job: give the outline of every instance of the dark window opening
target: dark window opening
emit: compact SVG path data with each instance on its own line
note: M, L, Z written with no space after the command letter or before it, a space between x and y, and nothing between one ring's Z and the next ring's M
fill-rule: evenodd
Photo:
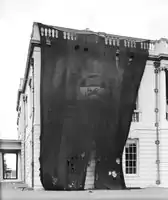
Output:
M130 59L133 59L134 57L134 53L132 51L130 54Z
M88 52L88 48L84 48L85 53L87 50Z
M16 179L18 178L18 154L16 153L4 153L2 154L3 158L3 179L7 180Z
M77 44L75 47L75 50L79 50L80 48L79 44L78 46Z

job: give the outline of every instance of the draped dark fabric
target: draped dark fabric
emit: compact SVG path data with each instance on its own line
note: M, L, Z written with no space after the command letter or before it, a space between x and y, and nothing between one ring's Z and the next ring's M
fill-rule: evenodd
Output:
M136 42L136 48L124 47L124 40L121 38L119 46L110 46L105 44L104 38L95 34L77 34L77 40L69 40L63 38L63 31L58 30L58 38L50 39L51 45L46 45L46 37L41 36L41 120L40 153L40 176L43 187L47 190L77 190L84 189L87 165L91 151L95 148L96 152L95 188L100 189L124 189L125 185L122 167L122 154L128 135L134 106L137 94L148 56L148 50L141 48L140 42ZM108 174L112 171L116 173L116 177ZM39 24L39 29L44 25ZM121 161L117 163L116 159Z

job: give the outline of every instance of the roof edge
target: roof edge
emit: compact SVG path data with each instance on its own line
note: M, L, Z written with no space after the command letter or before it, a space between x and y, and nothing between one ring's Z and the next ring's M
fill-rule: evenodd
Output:
M31 58L34 46L39 45L40 43L40 36L39 27L37 22L33 22L32 31L30 40L28 50L27 56L26 65L24 76L22 87L22 88L18 90L17 100L16 111L18 111L20 98L21 94L24 93L26 86L28 76L30 68L30 58Z
M0 139L0 143L4 143L2 142L7 143L13 143L17 142L20 143L21 141L22 140L14 139Z
M76 32L78 34L93 34L98 35L104 37L114 37L123 39L132 40L130 39L135 40L140 42L150 40L151 42L155 42L158 40L154 40L141 38L132 37L120 35L111 34L104 32L99 32L93 31L87 28L83 30L70 28L62 27L51 25L44 24L39 22L34 22L34 25L35 23L38 27L40 25L55 29L62 31Z

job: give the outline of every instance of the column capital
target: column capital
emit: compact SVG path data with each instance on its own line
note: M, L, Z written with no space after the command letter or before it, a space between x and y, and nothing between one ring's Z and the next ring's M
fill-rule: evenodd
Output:
M162 71L168 70L168 64L161 64L160 69Z
M153 64L155 68L159 68L160 66L160 61L154 61Z
M163 71L168 70L168 60L161 60L160 63L160 71Z
M159 72L163 71L168 70L168 64L160 63L160 61L156 61L154 62L153 63L153 64L156 70L157 68L158 71Z
M159 71L165 71L167 68L165 66L161 66L159 69Z

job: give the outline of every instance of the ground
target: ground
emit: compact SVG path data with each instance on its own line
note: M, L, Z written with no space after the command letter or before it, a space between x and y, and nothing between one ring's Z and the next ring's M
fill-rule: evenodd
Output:
M168 189L160 188L153 188L141 189L133 190L115 191L105 190L85 191L73 191L69 192L53 191L35 190L37 191L29 190L21 191L21 189L16 188L15 189L13 184L4 184L0 187L1 191L0 195L1 195L0 199L5 200L30 200L50 200L50 199L54 200L62 199L66 200L73 199L78 199L82 200L89 199L97 199L101 200L112 199L110 200L117 199L123 200L128 199L151 199L153 200L158 199L156 200L163 199L168 199Z

